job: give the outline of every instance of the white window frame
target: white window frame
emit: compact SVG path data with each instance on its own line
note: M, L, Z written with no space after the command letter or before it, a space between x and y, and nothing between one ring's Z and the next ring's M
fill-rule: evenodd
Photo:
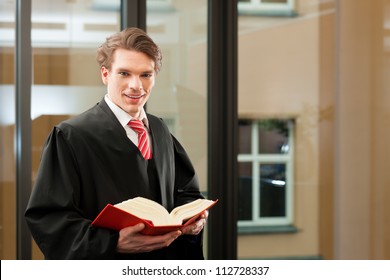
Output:
M248 13L252 14L257 12L264 13L273 13L271 12L280 13L285 13L290 14L294 12L295 6L295 0L287 0L286 3L267 3L262 0L250 0L250 2L238 2L238 11L245 14Z
M252 180L252 220L238 220L238 227L271 226L289 226L293 224L294 179L293 175L294 165L294 122L290 120L288 127L288 138L289 148L287 153L283 154L260 154L258 150L259 145L259 141L258 137L259 133L259 129L258 120L252 120L251 131L251 154L238 154L238 162L247 162L252 163L252 178L260 178L260 164L264 164L281 163L286 165L286 185L288 186L286 189L286 215L283 217L260 217L259 209L260 201L260 180Z

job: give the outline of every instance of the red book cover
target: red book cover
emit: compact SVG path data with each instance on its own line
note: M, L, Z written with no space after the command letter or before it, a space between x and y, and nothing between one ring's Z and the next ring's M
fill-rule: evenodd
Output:
M207 210L213 206L219 200L217 200L205 209L203 209L197 214L183 224L177 225L155 226L152 221L143 219L123 210L116 207L114 205L108 204L105 207L99 214L92 223L93 226L102 227L116 230L118 231L124 228L129 226L133 226L139 223L145 223L145 228L141 232L142 234L151 235L161 235L172 231L179 230L186 225L191 223L198 218L203 211Z

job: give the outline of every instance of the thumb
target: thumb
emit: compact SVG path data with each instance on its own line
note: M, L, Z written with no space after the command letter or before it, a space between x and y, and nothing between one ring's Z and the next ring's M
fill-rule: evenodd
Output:
M139 223L132 227L133 232L136 233L140 232L141 231L145 228L145 225L143 223Z

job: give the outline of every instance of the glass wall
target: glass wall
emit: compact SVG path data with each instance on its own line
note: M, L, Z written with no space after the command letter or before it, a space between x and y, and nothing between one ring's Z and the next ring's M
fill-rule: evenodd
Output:
M150 35L160 46L163 54L162 69L158 75L156 85L147 106L149 112L161 117L167 122L172 132L180 141L186 149L199 175L202 191L207 193L207 0L197 1L186 0L182 1L157 1L149 0L147 7L147 31Z
M207 0L196 1L188 0L181 1L167 0L147 0L147 32L162 49L163 58L161 71L157 77L156 85L147 105L148 112L163 118L170 128L171 132L177 137L188 153L199 176L201 190L207 197L207 91Z
M32 178L34 182L39 163L42 146L47 136L54 125L93 106L102 99L106 91L101 81L100 70L95 58L96 50L108 35L120 30L119 1L70 1L32 0L32 36L33 58L33 79L31 103L32 131ZM34 244L33 259L41 258L41 254Z
M375 0L371 1L357 0L318 0L271 1L292 8L291 13L281 13L271 8L267 12L264 0L239 1L239 94L238 95L240 127L244 134L240 136L240 146L249 146L255 139L256 135L248 124L262 120L274 121L288 119L294 121L294 129L290 135L294 145L288 148L294 150L292 161L293 179L291 185L274 185L275 189L285 188L285 193L292 188L291 197L291 220L285 220L284 224L255 226L247 224L248 215L242 215L239 225L238 248L238 258L329 259L390 259L390 243L388 238L390 231L388 215L390 202L388 163L390 159L390 151L388 146L389 132L389 43L390 1ZM256 207L261 207L266 190L265 185L259 183L268 172L274 156L272 152L265 151L266 164L254 169L245 157L249 149L240 151L239 160L245 160L240 171L241 194L249 197L244 201L240 200L240 210L250 214ZM271 197L266 198L273 212L283 211L285 206ZM277 146L280 141L278 137L267 138ZM249 187L258 188L256 192L245 192ZM240 9L251 4L251 12ZM246 200L251 202L249 209Z
M249 131L241 137L240 141L256 140L255 147L259 152L255 159L263 161L253 166L251 182L252 191L249 196L258 226L254 224L254 218L249 222L243 220L239 222L239 232L244 233L239 235L239 257L244 258L270 257L274 258L303 256L316 257L318 253L316 249L318 245L318 204L312 208L311 202L317 200L320 182L319 166L320 158L320 126L319 119L322 110L326 110L325 104L321 104L321 90L320 86L321 66L320 24L323 17L334 18L335 6L322 8L319 1L296 1L295 6L291 6L292 1L278 1L291 10L290 15L277 13L270 5L268 13L266 5L253 6L251 15L240 13L241 6L247 5L240 1L239 12L239 118L241 122L250 120L255 123L262 121L269 132L261 138L257 131ZM294 126L290 132L283 125L288 118ZM239 159L249 161L253 159L240 152ZM275 155L274 151L265 149L264 145L277 148L279 155ZM248 172L243 172L239 177L248 181ZM246 201L240 200L239 210L246 207ZM263 216L262 212L268 211L272 217ZM241 183L240 189L248 186ZM285 239L285 243L280 242L281 237ZM272 180L267 180L272 173Z
M66 1L32 0L32 24L31 37L33 50L32 67L33 80L31 102L32 138L32 180L34 181L39 162L40 155L43 143L53 125L70 116L79 113L93 105L103 97L106 88L101 84L99 68L95 60L95 50L108 35L120 29L119 1ZM0 155L0 259L16 259L16 163L14 150L15 122L15 81L14 77L15 57L15 25L16 1L10 1L0 0ZM33 258L41 258L39 250L34 247L33 252Z
M255 131L248 129L244 135L240 135L240 146L250 141L277 148L279 155L268 149L260 150L258 158L262 160L262 164L255 165L252 172L240 171L240 189L242 194L249 183L253 190L247 195L252 204L251 208L253 213L260 213L257 227L251 218L250 223L241 218L239 222L238 250L239 258L322 258L319 248L321 219L320 210L321 204L320 193L323 186L330 192L333 188L333 170L332 153L334 148L332 140L335 119L331 116L334 105L335 45L336 1L297 1L275 1L289 13L281 13L275 10L273 5L267 6L263 0L259 6L252 6L250 15L245 9L245 1L239 1L239 80L239 115L240 123L250 120L254 123L262 121L270 132L263 137ZM239 160L250 162L246 152L240 152ZM240 200L239 210L247 208L247 201ZM271 182L265 183L270 172L274 172ZM263 216L262 211L271 212L271 217ZM294 125L287 129L285 119ZM279 162L285 162L281 171Z
M16 1L12 1L0 0L0 259L16 259L16 167L14 150L15 116L15 89L14 82L15 36L15 19Z

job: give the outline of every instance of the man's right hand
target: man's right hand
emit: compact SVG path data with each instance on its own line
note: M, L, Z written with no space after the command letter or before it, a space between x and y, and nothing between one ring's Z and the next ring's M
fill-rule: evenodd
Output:
M126 227L119 231L119 237L117 247L117 252L122 253L141 253L148 252L167 247L176 239L183 233L180 231L174 231L163 235L153 236L148 235L144 235L140 233L145 227L145 225L141 223L134 226Z

